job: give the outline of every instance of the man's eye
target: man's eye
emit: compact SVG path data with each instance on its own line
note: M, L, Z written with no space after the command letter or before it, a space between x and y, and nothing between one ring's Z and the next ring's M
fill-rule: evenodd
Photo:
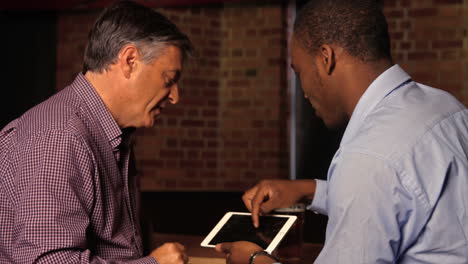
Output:
M170 81L166 82L165 86L168 87L172 86L174 84L174 80L168 80Z

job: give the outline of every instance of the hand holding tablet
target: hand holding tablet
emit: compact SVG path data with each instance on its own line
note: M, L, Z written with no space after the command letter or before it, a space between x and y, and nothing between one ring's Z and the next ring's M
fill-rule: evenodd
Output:
M270 253L275 249L297 218L295 215L271 215L261 216L260 225L258 228L253 227L252 218L250 213L236 212L227 212L224 216L202 242L200 246L207 247L215 247L216 244L220 243L240 241L248 241L257 244L266 251Z

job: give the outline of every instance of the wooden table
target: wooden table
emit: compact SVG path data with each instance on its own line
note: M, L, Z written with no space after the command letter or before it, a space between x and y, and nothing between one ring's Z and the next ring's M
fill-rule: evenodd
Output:
M190 259L188 264L226 264L223 254L217 252L213 249L199 246L204 237L188 235L155 233L153 236L153 242L154 248L161 245L166 242L179 242L185 246ZM322 248L322 244L305 243L303 247L303 264L312 264L320 252Z

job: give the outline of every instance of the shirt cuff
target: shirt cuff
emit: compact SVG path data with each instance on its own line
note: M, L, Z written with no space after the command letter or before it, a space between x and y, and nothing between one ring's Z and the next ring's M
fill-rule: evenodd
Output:
M326 204L327 200L327 181L315 179L316 183L316 188L315 192L314 197L310 205L307 206L307 209L315 212L320 214L327 215L327 208Z

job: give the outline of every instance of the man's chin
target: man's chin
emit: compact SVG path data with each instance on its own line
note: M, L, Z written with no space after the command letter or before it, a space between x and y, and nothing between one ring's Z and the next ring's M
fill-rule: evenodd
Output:
M320 118L323 122L324 124L327 128L328 129L332 131L340 131L345 129L348 123L348 120L328 120Z
M155 114L157 115L153 115L153 117L149 119L146 127L154 127L157 123L159 119L159 114Z

